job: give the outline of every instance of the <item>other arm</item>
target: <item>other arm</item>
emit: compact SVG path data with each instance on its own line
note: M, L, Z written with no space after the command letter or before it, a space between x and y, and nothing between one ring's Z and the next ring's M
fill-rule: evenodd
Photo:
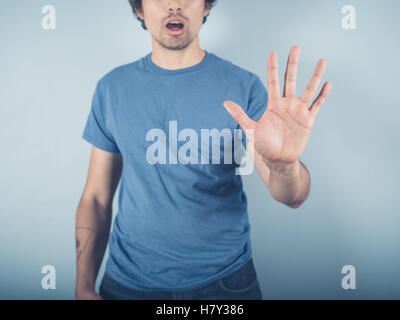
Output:
M93 146L88 173L87 181L76 212L76 227L75 231L76 241L76 265L77 275L75 293L77 299L102 299L95 291L95 283L100 266L104 255L108 240L112 218L112 202L114 194L119 182L122 168L122 157L120 153L115 153L107 152Z

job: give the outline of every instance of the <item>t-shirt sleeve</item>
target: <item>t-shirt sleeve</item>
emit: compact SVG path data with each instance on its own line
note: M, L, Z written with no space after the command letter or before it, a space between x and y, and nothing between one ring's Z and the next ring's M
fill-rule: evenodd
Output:
M267 107L268 100L268 96L266 88L257 75L254 76L250 90L248 106L246 113L251 119L256 121L260 119L262 115L265 111Z
M249 98L246 113L249 118L255 121L259 120L266 110L268 102L268 94L266 89L257 74L253 74L253 75L250 87ZM244 147L247 147L246 138L243 131L242 139Z
M83 140L84 139L96 147L101 149L105 151L116 153L121 153L113 137L109 131L106 126L106 102L104 98L104 93L102 89L101 81L98 81L92 98L92 102L91 107L82 136Z

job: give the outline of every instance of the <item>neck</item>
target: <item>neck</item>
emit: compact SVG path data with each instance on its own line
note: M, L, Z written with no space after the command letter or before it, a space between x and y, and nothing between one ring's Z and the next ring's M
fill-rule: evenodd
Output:
M197 64L201 62L205 56L205 51L200 48L198 42L198 38L196 38L190 45L183 49L179 50L171 50L163 47L155 41L153 40L151 59L153 63L164 69L172 70L176 70L190 67Z

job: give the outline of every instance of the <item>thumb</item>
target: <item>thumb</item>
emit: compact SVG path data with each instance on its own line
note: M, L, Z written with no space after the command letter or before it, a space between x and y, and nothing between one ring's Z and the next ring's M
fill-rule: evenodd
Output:
M229 100L225 101L224 101L223 105L225 108L230 114L238 123L246 135L246 133L248 129L254 129L256 126L256 121L251 120L244 111L241 106L240 106L234 102Z

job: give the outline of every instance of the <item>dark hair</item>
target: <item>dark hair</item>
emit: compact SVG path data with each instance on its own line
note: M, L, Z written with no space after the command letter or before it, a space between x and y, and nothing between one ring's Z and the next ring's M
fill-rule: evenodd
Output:
M137 14L136 10L139 10L137 11L142 12L142 0L128 0L132 8L133 13L141 23L143 29L147 30L147 28L143 19L140 18ZM211 9L216 3L217 0L205 0L205 6ZM206 21L208 16L209 15L205 16L203 20L203 25Z

